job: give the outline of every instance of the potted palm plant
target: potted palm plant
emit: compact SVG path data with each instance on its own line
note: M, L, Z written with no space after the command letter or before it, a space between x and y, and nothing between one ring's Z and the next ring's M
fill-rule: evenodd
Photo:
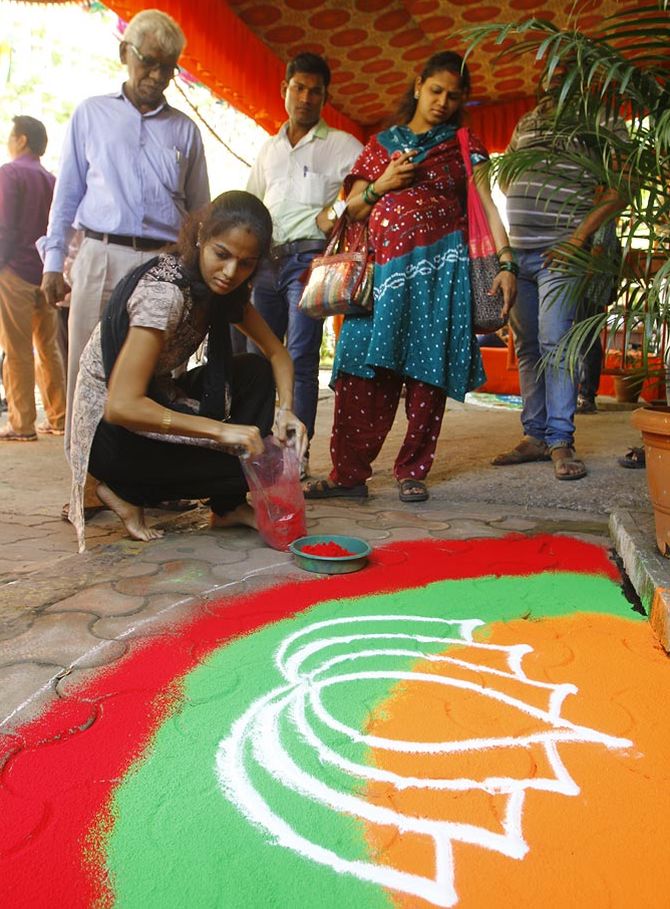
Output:
M551 171L556 161L569 159L595 176L601 187L614 190L622 200L620 231L624 254L620 262L612 262L595 250L566 248L562 265L582 278L575 292L582 295L593 276L611 277L625 292L606 310L579 321L565 337L557 355L564 356L573 370L584 352L605 330L612 339L620 332L639 337L639 369L648 371L650 361L660 362L665 371L666 406L634 411L633 422L642 431L647 453L647 476L656 519L657 544L661 552L670 556L670 371L667 364L670 347L670 35L670 0L658 0L622 9L601 21L597 31L587 33L579 28L579 3L574 3L574 27L560 28L545 20L529 18L512 23L485 25L468 31L468 55L483 41L496 41L501 47L498 59L531 54L541 63L549 80L556 70L565 73L555 94L554 117L555 152L511 151L491 162L490 169L504 185L529 168ZM621 118L625 118L627 130L620 129Z

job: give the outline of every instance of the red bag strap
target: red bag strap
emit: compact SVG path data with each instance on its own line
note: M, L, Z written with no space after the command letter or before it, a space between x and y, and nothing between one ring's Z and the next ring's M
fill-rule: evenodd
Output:
M335 223L334 227L324 251L324 255L328 256L336 254L340 251L340 246L344 240L344 235L347 225L346 209Z
M324 252L323 256L332 256L344 251L364 251L368 254L368 226L367 219L363 222L349 221L346 209L336 222ZM349 240L348 248L344 250L345 240Z
M466 172L466 173L470 178L473 172L470 154L469 131L468 127L460 127L457 132L457 136Z

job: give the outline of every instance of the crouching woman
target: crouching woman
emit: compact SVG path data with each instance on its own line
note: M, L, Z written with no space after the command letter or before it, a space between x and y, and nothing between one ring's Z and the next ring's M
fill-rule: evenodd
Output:
M264 205L250 193L233 191L222 194L204 211L186 221L177 245L127 275L117 287L82 356L73 409L73 435L70 456L72 483L69 517L77 532L81 552L84 548L84 486L87 472L97 480L99 498L118 515L132 539L151 540L162 534L145 523L144 508L172 498L209 499L213 526L255 525L254 513L246 501L247 488L238 457L262 452L264 437L273 430L280 442L295 445L301 457L306 447L306 429L293 413L293 367L288 353L250 303L251 284L258 263L270 248L272 221ZM265 355L232 355L229 324L234 323ZM174 379L173 372L199 349L207 335L207 361Z

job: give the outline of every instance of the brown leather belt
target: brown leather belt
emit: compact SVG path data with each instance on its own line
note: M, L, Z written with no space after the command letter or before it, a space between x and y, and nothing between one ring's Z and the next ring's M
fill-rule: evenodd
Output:
M150 238L127 236L129 235L118 235L103 233L85 228L84 233L85 237L118 245L130 247L138 251L150 251L157 250L169 244L171 241Z
M292 241L272 247L270 254L272 259L280 259L291 255L295 255L302 252L308 252L312 251L317 252L323 251L326 244L326 240L314 239L303 239Z

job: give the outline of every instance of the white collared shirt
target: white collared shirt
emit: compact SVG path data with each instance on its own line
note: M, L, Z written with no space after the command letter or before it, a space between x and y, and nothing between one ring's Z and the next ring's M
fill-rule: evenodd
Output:
M272 215L274 244L280 244L300 239L323 239L324 235L316 225L315 217L327 204L335 201L344 178L351 170L362 148L361 142L346 132L328 127L321 119L294 147L287 137L288 123L284 124L276 135L270 138L262 147L250 174L246 189L262 200Z

